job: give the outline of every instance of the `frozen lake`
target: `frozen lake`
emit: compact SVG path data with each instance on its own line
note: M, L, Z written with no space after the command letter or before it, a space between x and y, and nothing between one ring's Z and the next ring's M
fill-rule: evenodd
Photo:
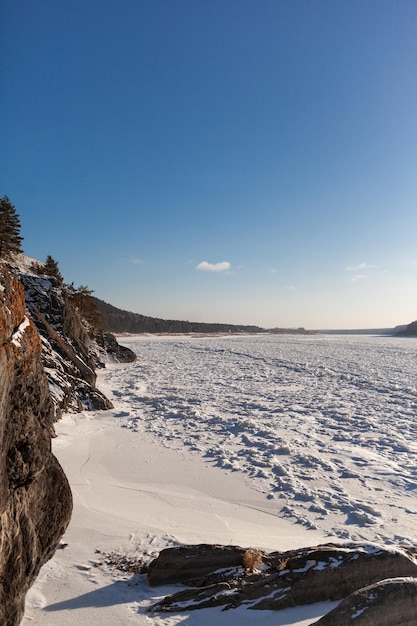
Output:
M394 544L416 542L417 504L416 430L417 396L416 378L417 344L416 340L368 336L275 336L200 337L177 336L171 337L137 336L118 339L138 354L138 361L133 365L109 367L99 376L111 390L120 425L138 432L151 431L166 446L188 456L198 455L227 471L244 473L252 487L263 492L276 503L276 513L343 539Z

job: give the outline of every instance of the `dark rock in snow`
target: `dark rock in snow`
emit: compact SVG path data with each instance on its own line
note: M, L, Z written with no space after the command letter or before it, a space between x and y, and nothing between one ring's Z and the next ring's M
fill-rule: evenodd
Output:
M242 564L242 560L245 550L235 546L201 544L194 546L184 546L164 549L155 560L150 563L148 573L149 585L154 586L183 582L209 575L219 568L232 567L237 567Z
M112 362L134 362L137 358L135 353L128 348L119 344L114 336L108 332L99 332L95 334L95 338L97 345L101 348L104 360Z
M184 582L187 588L164 598L151 608L155 611L170 612L220 606L227 610L244 604L247 608L262 610L276 610L330 600L342 599L361 588L387 578L410 576L417 576L417 562L413 553L402 550L387 550L378 546L342 545L329 544L314 547L282 552L262 554L263 563L258 572L246 573L242 566L245 549L229 545L222 550L222 546L187 546L164 550L149 567L149 582L154 585Z
M357 591L344 600L333 610L316 622L315 626L376 626L415 626L417 622L417 578L396 578L381 581Z

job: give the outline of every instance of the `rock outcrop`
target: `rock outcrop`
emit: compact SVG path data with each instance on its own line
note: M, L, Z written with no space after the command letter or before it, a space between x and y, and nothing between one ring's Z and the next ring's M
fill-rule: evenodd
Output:
M135 361L137 357L133 351L126 347L119 344L114 336L108 332L103 331L95 333L95 340L100 352L101 363L105 362L125 362L127 363Z
M338 600L346 598L357 591L386 579L395 580L404 577L417 577L417 561L415 551L402 549L390 550L374 545L343 545L329 544L283 552L261 553L262 561L258 571L245 570L243 566L248 550L235 546L212 546L204 544L195 546L185 546L165 549L148 567L148 577L150 585L184 584L185 588L162 599L150 609L155 612L178 612L220 606L224 609L232 609L242 605L247 608L259 610L277 610L329 600ZM353 615L361 606L365 592L357 596L359 605L352 601L341 611ZM409 599L407 612L410 616L416 600L414 591L408 588L402 590ZM377 620L366 624L407 624L407 621L387 622ZM347 624L352 622L328 619L319 624ZM383 594L381 592L377 610L381 612ZM387 601L396 595L393 591L386 594Z
M1 452L0 471L0 625L5 626L18 626L23 616L25 594L37 575L41 567L53 554L61 536L70 520L72 505L71 491L64 473L51 451L51 437L53 433L54 406L41 358L42 346L39 334L27 311L22 283L4 266L0 264L0 445Z
M168 584L185 583L191 580L208 576L220 568L239 568L242 564L245 550L237 546L230 546L203 544L193 546L182 546L164 549L155 560L150 563L148 570L148 581L151 586L156 586Z
M357 626L414 626L417 622L417 578L408 577L383 580L375 584L366 587L350 595L347 599L343 601L333 610L316 622L314 626L349 626L353 624Z
M64 411L78 412L84 410L98 410L112 408L112 403L96 388L96 369L104 367L105 362L128 362L136 359L136 355L129 349L118 345L116 340L111 334L94 330L81 315L69 296L67 289L54 277L32 273L28 267L17 262L9 266L23 284L28 315L35 324L42 341L42 352L41 357L47 376L55 410L55 419L59 419Z

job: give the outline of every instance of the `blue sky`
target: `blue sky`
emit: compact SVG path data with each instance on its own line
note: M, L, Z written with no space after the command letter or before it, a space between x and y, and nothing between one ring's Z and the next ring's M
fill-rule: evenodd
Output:
M1 128L0 195L8 195L21 217L24 253L43 261L50 254L57 260L66 281L89 286L97 296L118 307L156 317L305 328L350 328L383 327L410 322L417 318L417 7L415 0L94 0L20 0L2 3L0 48Z

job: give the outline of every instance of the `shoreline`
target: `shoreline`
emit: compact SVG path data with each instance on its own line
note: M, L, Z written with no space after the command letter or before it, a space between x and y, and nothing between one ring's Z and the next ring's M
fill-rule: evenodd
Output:
M210 624L214 618L222 624L234 624L241 620L246 611L229 612L223 616L213 614L213 610L197 611L194 617L185 613L162 617L146 614L146 607L167 590L149 589L145 576L134 577L98 565L104 554L110 552L152 559L165 547L181 544L214 543L283 550L328 542L330 537L278 517L274 512L274 503L249 486L242 475L228 472L164 447L151 436L122 428L117 423L117 411L66 415L57 425L58 437L54 441L54 451L69 479L74 498L74 513L68 529L62 540L65 549L57 550L56 555L42 569L38 579L28 594L23 625L74 626L83 623L93 626L118 626L122 624L177 624L187 618L189 624ZM292 609L285 624L307 624L311 621L299 621L300 609ZM267 612L261 617L264 625L277 624L277 612ZM302 607L304 616L310 612L322 614L330 609L326 602L324 607Z

